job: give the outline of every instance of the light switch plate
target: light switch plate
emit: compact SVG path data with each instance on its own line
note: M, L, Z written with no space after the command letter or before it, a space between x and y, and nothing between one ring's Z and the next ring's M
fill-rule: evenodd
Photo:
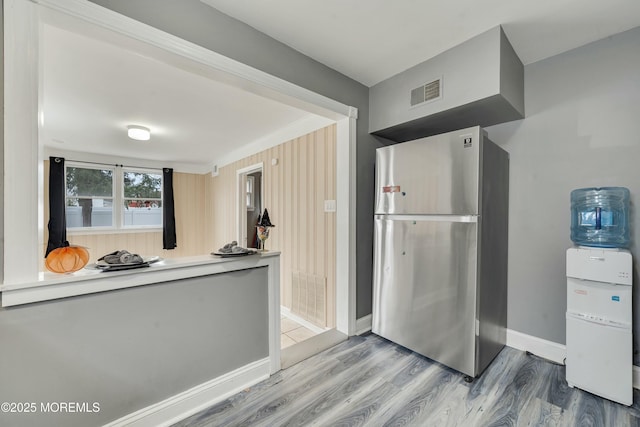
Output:
M327 212L336 212L336 200L325 200L324 203L324 211Z

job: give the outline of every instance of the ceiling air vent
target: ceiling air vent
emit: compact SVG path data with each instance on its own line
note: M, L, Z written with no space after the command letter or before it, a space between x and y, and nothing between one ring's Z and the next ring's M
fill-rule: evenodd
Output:
M411 91L411 106L415 106L419 104L437 99L441 97L441 78L420 86L412 90Z

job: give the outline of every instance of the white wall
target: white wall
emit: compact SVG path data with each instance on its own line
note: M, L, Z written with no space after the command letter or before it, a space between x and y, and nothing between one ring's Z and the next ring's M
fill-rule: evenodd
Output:
M0 200L4 200L4 104L2 110L3 114L0 118ZM4 43L0 43L0 98L4 100ZM4 35L4 2L0 0L0 34ZM0 281L4 280L3 274L5 266L1 265L4 259L4 247L3 243L0 247ZM4 242L4 208L0 212L0 241Z
M638 302L638 271L637 248L640 241L640 212L637 208L640 198L640 27L524 67L525 69L525 119L488 128L490 138L510 152L509 310L508 328L559 343L565 343L566 282L565 277L565 250L572 245L570 238L570 190L582 187L623 186L630 188L632 209L631 217L634 263L635 301ZM640 332L640 316L636 316L634 330ZM636 337L634 349L638 349Z

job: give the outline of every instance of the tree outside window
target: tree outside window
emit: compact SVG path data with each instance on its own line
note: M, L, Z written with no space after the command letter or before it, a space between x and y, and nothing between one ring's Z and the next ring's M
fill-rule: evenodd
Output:
M162 175L159 173L153 173L137 171L124 171L123 176L124 201L122 218L124 227L155 226L162 226Z

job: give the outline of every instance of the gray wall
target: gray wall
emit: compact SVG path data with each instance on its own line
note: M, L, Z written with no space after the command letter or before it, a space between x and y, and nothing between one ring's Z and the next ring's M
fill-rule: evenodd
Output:
M500 93L500 65L501 27L495 27L483 33L379 83L370 88L370 131L374 132L477 101ZM412 89L442 77L444 97L436 101L428 102L411 107L409 103L409 95ZM477 125L477 123L471 123L457 128Z
M208 276L23 306L0 310L0 334L2 345L0 361L0 402L35 402L39 406L41 402L97 402L101 409L96 413L50 414L14 414L0 413L0 426L94 426L101 425L172 396L252 362L268 357L268 341L267 268L258 268L223 274Z
M139 0L133 1L111 0L92 0L93 2L204 47L238 61L348 105L357 107L359 111L357 126L357 220L356 241L357 259L356 267L357 281L357 318L371 313L372 290L373 204L373 188L375 157L375 148L382 146L381 142L368 134L368 88L361 84L314 60L243 23L228 16L196 0Z
M508 328L559 343L565 344L566 281L565 276L565 250L572 245L570 238L570 190L583 187L622 186L630 188L632 203L632 252L634 256L634 282L638 284L638 243L640 239L640 211L637 207L640 194L640 27L530 65L525 67L525 119L488 128L489 137L510 152L509 297ZM640 329L640 316L635 316L636 337ZM636 303L639 294L636 287Z
M473 126L488 126L524 118L523 82L524 68L501 27L497 26L369 88L370 106L369 128L373 134L400 142L416 139ZM441 98L410 106L410 95L417 87L441 78Z

